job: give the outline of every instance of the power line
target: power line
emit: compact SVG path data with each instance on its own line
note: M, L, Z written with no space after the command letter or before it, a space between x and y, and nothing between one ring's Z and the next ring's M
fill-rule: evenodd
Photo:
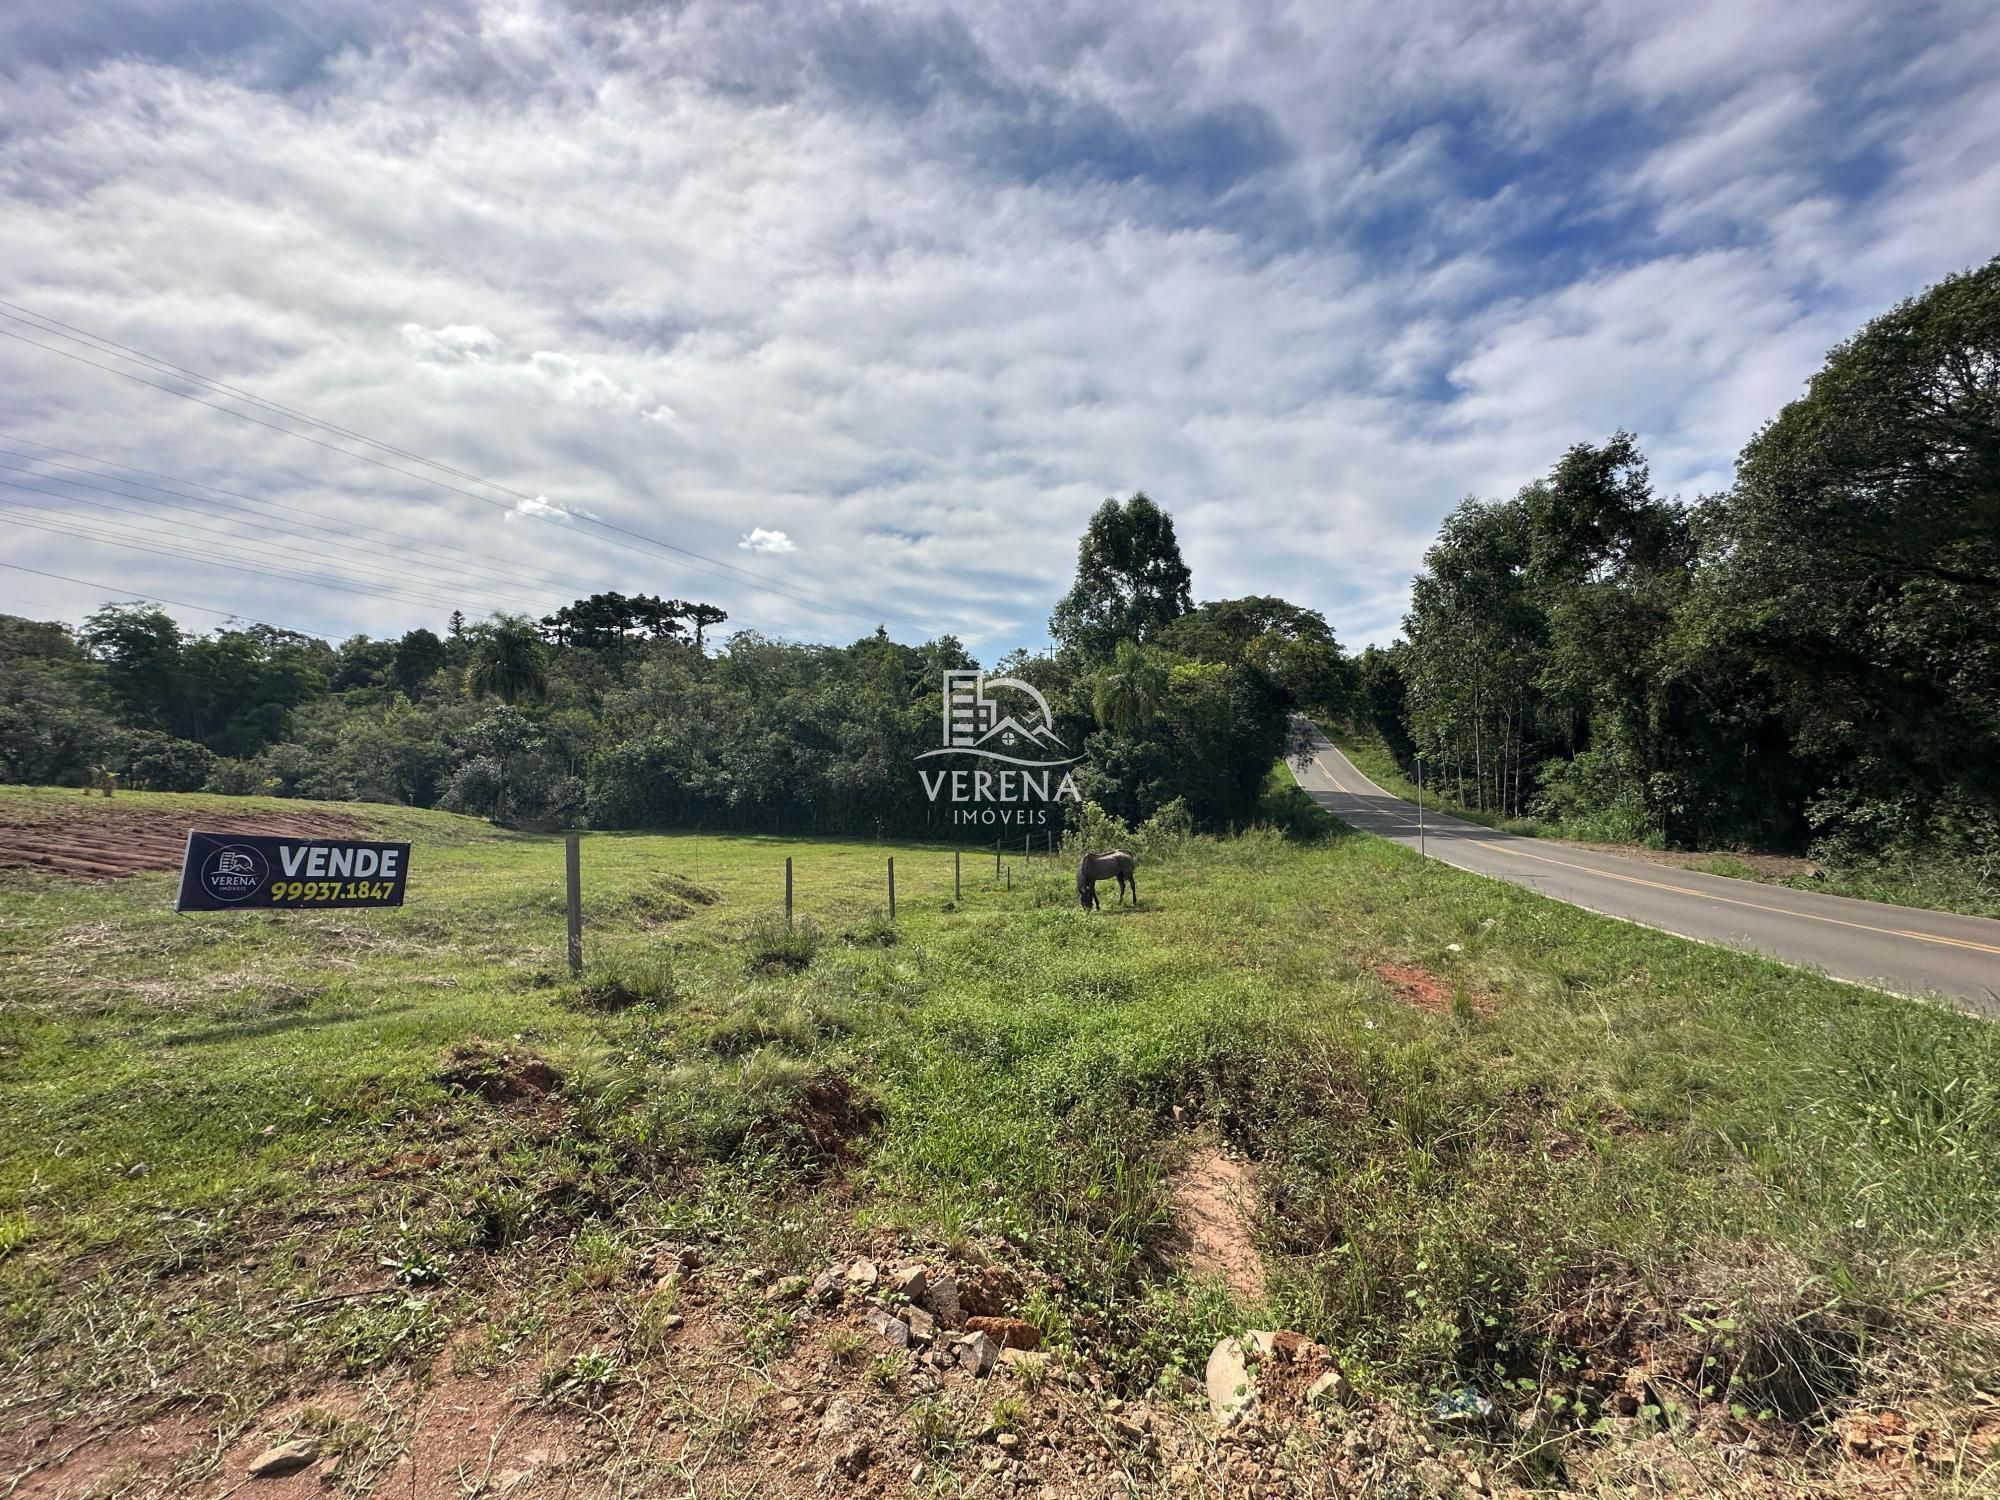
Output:
M229 509L239 508L127 477L130 472L168 480L191 489L232 497L265 511L294 515L301 508L175 475L154 471L9 433L0 433L7 441L23 443L124 472L106 473L34 454L11 454L38 464L112 480L120 484ZM367 532L420 546L428 550L450 553L492 564L516 574L519 580L534 587L552 583L579 590L585 595L600 591L600 585L570 576L549 572L427 538L360 522L347 522L343 531L300 520L298 525L347 538L347 531ZM63 479L54 475L37 475L59 482L82 485L84 481Z
M184 549L174 549L164 544L152 545L75 526L55 524L45 520L28 520L7 506L10 502L0 502L0 513L9 517L15 525L46 532L224 569L374 597L411 598L397 590L353 580L339 580L241 563L225 562L208 555ZM440 608L451 608L450 601L416 600ZM46 516L47 512L27 506L30 514ZM161 540L150 536L147 541L156 543Z
M104 591L133 599L141 599L229 619L250 619L239 611L226 611L111 584L60 574L0 560L0 566L18 572ZM307 635L335 644L336 638L325 633L292 626L280 625L270 621L256 621L294 634Z
M172 500L147 502L144 497L130 495L61 476L44 474L15 465L0 463L0 471L17 472L49 482L91 490L120 499L136 501L140 507L163 505L169 508L198 515L208 514L195 505L177 505ZM492 587L490 583L482 587L479 579L468 578L461 581L446 579L442 585L474 599L498 600L503 609L516 609L522 604L521 596ZM41 490L0 480L0 484L71 501L77 504L115 511L150 521L165 519L155 516L149 509L122 506L56 491ZM384 576L415 583L424 588L440 587L438 580L424 576L392 571L373 564L361 564L365 569ZM272 546L256 538L239 538L235 533L208 527L193 526L185 528L225 537L243 546ZM261 520L231 523L269 532L295 542L305 540L294 533ZM371 547L370 551L400 563L409 559ZM354 547L366 544L344 540L343 545ZM326 531L326 528L311 527L312 530ZM329 535L340 535L329 531Z
M469 590L456 597L430 591L434 585L423 579L350 565L349 571L327 570L329 576L365 585L382 594L444 610L461 607L465 595L478 592ZM176 532L166 535L144 530L134 530L141 539L178 546L178 532L185 531L213 535L229 541L246 560L290 566L297 560L297 548L285 548L279 543L185 523L170 523ZM109 512L144 516L144 513L96 500L39 489L0 479L0 486ZM66 509L13 500L6 502L42 515L53 515L69 525L104 524L93 517L75 517Z
M511 514L524 514L551 524L562 524L549 515L520 509L515 506L362 453L358 453L248 413L148 379L136 373L90 359L73 351L38 342L10 330L0 328L0 335L121 377L314 445L503 510ZM751 570L672 544L638 531L574 509L561 508L561 514L590 525L694 561L683 563L684 567L732 582L748 582L767 591L816 608L827 609L865 619L893 618L928 629L929 622L896 612L872 608L858 608L800 586L787 584ZM443 472L456 474L527 503L545 502L543 498L421 456L408 455L415 461ZM264 401L266 408L279 410L328 431L350 435L353 439L382 450L403 455L406 451L358 434L353 434L317 419ZM58 327L45 327L26 318L0 313L4 317L39 331L82 343L82 338L58 331ZM230 388L205 376L185 374L184 378L196 380L209 389L228 392ZM133 354L112 356L152 361L152 356ZM87 344L96 352L109 352ZM166 365L165 361L153 361L154 365ZM37 319L44 315L32 314Z

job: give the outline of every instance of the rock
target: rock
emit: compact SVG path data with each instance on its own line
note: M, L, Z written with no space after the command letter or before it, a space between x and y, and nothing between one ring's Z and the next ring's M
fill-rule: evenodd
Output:
M1321 1376L1306 1390L1306 1401L1309 1406L1345 1403L1353 1394L1352 1388L1342 1372L1334 1368Z
M836 1268L824 1272L812 1281L807 1292L811 1301L822 1306L832 1306L838 1304L842 1298L846 1282L845 1268Z
M677 1263L684 1269L691 1270L700 1268L704 1263L704 1257L699 1248L692 1246L683 1246L676 1253Z
M270 1448L251 1461L247 1471L248 1477L255 1479L279 1477L296 1472L314 1463L319 1455L316 1443L309 1439L296 1439Z
M1113 1432L1123 1441L1133 1446L1144 1447L1149 1440L1149 1424L1145 1419L1124 1415L1114 1415L1109 1424Z
M863 1290L872 1289L879 1282L879 1269L874 1261L866 1259L859 1259L850 1264L846 1273L846 1280L850 1287Z
M924 1266L918 1264L901 1267L891 1274L890 1289L914 1303L921 1300L927 1285L927 1272Z
M969 1331L987 1334L1002 1348L1016 1348L1031 1351L1039 1347L1041 1336L1040 1329L1019 1318L990 1316L974 1316L966 1319L965 1327Z
M769 1287L766 1292L767 1300L777 1302L798 1300L804 1296L811 1285L803 1275L792 1275L783 1278Z
M1254 1333L1246 1338L1226 1337L1215 1345L1205 1368L1205 1386L1212 1414L1220 1427L1227 1428L1243 1419L1254 1407L1256 1396L1255 1381L1250 1369L1251 1357L1257 1350Z
M1052 1362L1051 1357L1046 1353L1028 1351L1019 1349L1003 1348L1000 1352L1000 1360L1027 1378L1036 1378L1046 1374Z
M834 1397L828 1402L820 1423L821 1436L837 1438L844 1437L854 1429L858 1420L855 1408L843 1397Z
M1010 1431L1003 1431L998 1433L995 1440L999 1448L1010 1453L1019 1448L1021 1440L1018 1434Z
M873 1450L867 1437L857 1437L845 1447L836 1460L836 1466L850 1478L857 1478L869 1465L873 1458Z
M984 1332L973 1332L961 1338L956 1346L959 1366L976 1377L989 1376L1000 1355L999 1345Z
M957 1279L952 1273L946 1272L928 1283L923 1300L925 1306L935 1317L941 1327L954 1330L964 1327L965 1315L961 1302Z
M678 1313L669 1313L662 1317L660 1325L664 1332L676 1332L685 1326L685 1317Z
M918 1347L927 1346L935 1335L935 1321L932 1315L920 1306L913 1305L903 1311L902 1318L908 1328L910 1342Z
M864 1321L869 1327L893 1346L899 1349L909 1348L911 1340L911 1331L907 1324L883 1309L870 1307L864 1316Z

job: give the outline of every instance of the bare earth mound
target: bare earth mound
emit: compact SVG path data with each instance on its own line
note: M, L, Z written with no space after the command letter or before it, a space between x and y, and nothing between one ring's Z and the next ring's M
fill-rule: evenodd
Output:
M79 879L112 879L144 871L179 869L189 830L282 836L367 837L372 830L361 820L345 814L319 813L294 814L186 812L118 808L115 803L92 805L81 800L75 812L53 819L28 819L15 814L0 815L0 868L44 869Z
M1198 1147L1174 1181L1176 1257L1195 1274L1222 1278L1239 1297L1252 1304L1261 1301L1265 1292L1261 1264L1253 1243L1252 1226L1257 1190L1254 1166L1233 1159L1213 1144Z

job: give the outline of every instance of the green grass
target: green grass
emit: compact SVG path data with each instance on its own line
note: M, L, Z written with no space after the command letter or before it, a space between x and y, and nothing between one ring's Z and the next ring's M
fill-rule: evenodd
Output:
M1595 916L1313 820L1275 777L1268 806L1294 833L1190 840L1141 864L1142 906L1079 911L1063 861L1014 861L1011 892L969 851L956 901L948 849L766 838L591 834L584 841L587 977L563 974L562 841L409 810L360 810L416 845L402 911L175 916L170 874L88 885L15 872L0 883L0 1341L22 1354L0 1378L0 1407L157 1401L170 1388L248 1404L276 1371L420 1364L477 1325L482 1348L538 1354L536 1307L615 1284L628 1257L670 1234L785 1273L810 1272L857 1222L1003 1246L1040 1275L1032 1311L1054 1343L1090 1355L1122 1386L1197 1364L1221 1330L1286 1323L1333 1343L1364 1387L1408 1399L1470 1381L1511 1407L1588 1400L1589 1308L1615 1299L1636 1337L1687 1351L1690 1391L1820 1425L1849 1402L1962 1392L1993 1367L1992 1322L1969 1321L2000 1226L2000 1029ZM1270 1306L1245 1309L1161 1261L1170 1179L1191 1138L1174 1110L1260 1160ZM547 1057L565 1076L556 1112L501 1109L438 1081L454 1050ZM1493 1004L1440 1016L1402 1004L1372 967L1412 963ZM846 1154L803 1100L836 1075L882 1120ZM561 1365L550 1378L594 1389L657 1356L638 1334L600 1369ZM771 1358L791 1335L781 1319L751 1326L746 1358ZM786 937L781 914L785 858L793 858L799 921ZM895 855L899 918L887 924L884 860ZM132 807L202 806L203 798L131 797ZM384 1296L319 1302L379 1279ZM0 812L40 795L0 791Z

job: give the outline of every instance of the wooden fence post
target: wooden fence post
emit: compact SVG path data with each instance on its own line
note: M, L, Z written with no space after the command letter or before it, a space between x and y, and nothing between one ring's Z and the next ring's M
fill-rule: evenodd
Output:
M580 835L570 832L565 839L567 941L567 955L569 971L573 977L582 975L583 967L582 925L580 879Z
M1006 890L1011 891L1011 865L1008 865L1005 872L1006 878L1005 886Z
M954 904L960 903L961 898L961 851L954 849Z
M793 924L793 860L788 856L785 861L785 889L784 896L785 918L789 930Z
M887 863L888 914L891 922L895 921L896 909L896 893L894 863L894 857L889 856Z
M1002 872L1001 859L1001 841L996 837L995 852L995 874L996 882L1000 877Z

